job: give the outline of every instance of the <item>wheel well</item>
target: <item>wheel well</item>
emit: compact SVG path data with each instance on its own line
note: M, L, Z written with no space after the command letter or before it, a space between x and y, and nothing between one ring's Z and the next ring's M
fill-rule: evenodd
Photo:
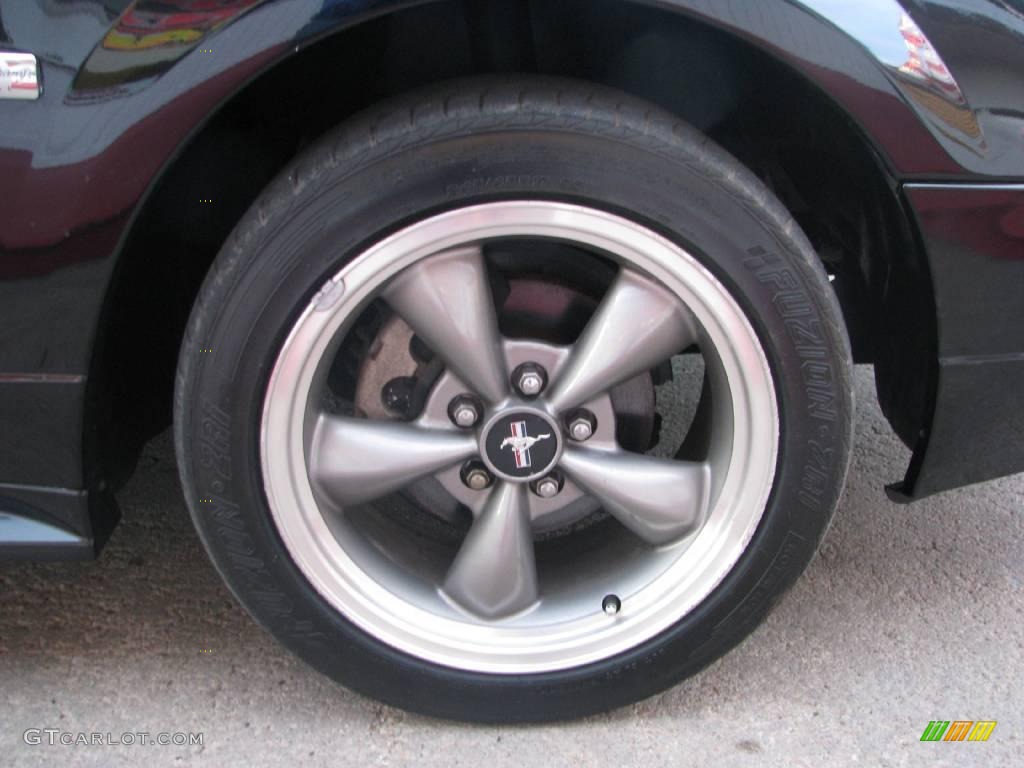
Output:
M94 414L104 472L116 484L132 466L142 441L169 423L174 373L184 326L203 277L235 223L276 173L310 142L342 120L381 99L445 79L484 73L541 73L573 77L618 88L662 106L690 122L749 166L782 199L809 237L834 279L858 361L875 362L883 406L904 440L912 440L924 423L929 343L934 344L934 312L918 249L908 230L895 185L863 134L821 91L767 53L729 33L677 13L620 0L572 0L555 4L534 0L443 0L396 11L320 40L266 72L229 100L186 145L151 192L124 247L97 362L100 378L109 383Z

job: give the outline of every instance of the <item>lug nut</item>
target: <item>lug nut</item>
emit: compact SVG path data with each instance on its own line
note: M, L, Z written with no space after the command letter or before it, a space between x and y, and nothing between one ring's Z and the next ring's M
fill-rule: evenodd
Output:
M546 499L555 497L560 491L562 487L562 482L561 477L555 474L552 474L534 481L531 485L533 492L538 496Z
M535 397L542 392L547 382L547 375L545 370L540 366L534 363L524 363L516 368L512 375L512 380L515 387L520 394L526 397Z
M486 468L480 462L472 461L465 464L461 473L461 477L464 484L471 489L477 491L484 490L492 484L493 478Z
M543 382L540 376L534 373L525 373L518 379L518 387L521 393L527 396L535 396L540 393L543 386Z
M450 402L448 412L450 419L456 426L466 429L473 427L479 420L482 414L482 407L479 402L473 397L469 395L459 395Z
M569 435L574 441L583 442L587 440L593 435L596 428L596 418L588 411L582 409L578 409L569 415L567 422Z

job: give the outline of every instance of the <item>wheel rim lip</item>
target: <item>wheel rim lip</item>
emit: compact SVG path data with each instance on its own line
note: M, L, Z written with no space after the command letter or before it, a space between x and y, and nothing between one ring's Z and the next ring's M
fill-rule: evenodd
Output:
M310 302L292 328L278 354L265 394L260 433L260 460L267 500L275 526L297 567L329 605L371 636L401 651L430 662L467 671L510 674L541 673L577 667L626 652L674 625L710 594L740 559L762 518L774 482L779 440L778 406L769 364L755 331L740 306L713 274L687 251L643 226L606 211L567 203L531 200L490 203L462 208L419 221L373 245L342 268ZM595 604L593 614L551 625L544 631L510 621L492 623L461 617L440 616L401 598L367 574L340 544L320 509L305 470L309 399L321 360L344 325L394 276L420 259L468 242L527 235L579 242L602 251L656 279L689 308L716 349L732 398L732 448L727 474L704 524L674 557L675 545L658 550L671 563L659 577L631 598L625 609L611 618ZM282 460L282 450L304 461Z

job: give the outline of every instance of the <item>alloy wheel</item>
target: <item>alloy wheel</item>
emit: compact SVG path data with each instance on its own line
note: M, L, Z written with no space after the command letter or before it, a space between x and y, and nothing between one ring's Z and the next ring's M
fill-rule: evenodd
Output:
M397 649L433 663L476 672L529 673L571 668L621 653L669 628L708 595L735 564L761 520L774 478L780 421L771 372L756 333L724 285L684 249L645 227L606 211L565 203L532 200L488 203L449 211L410 225L370 247L322 285L290 329L277 358L264 399L260 451L265 490L276 527L294 562L326 601L366 632ZM510 238L568 243L614 263L615 275L579 337L570 345L502 335L488 276L487 247ZM443 364L413 418L403 421L333 411L324 404L331 364L371 303L382 302ZM613 389L695 347L705 361L711 425L706 451L697 460L655 456L621 447ZM445 490L471 517L461 541L437 543L388 518L388 500L426 482ZM599 542L574 547L571 525L553 556L535 557L537 532L543 519L570 508L579 511L573 522L599 508L613 521Z

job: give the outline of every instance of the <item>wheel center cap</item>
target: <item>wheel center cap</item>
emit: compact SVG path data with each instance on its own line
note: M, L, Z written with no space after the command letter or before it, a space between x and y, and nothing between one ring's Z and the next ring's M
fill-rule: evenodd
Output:
M483 428L480 447L483 460L496 475L505 479L518 482L526 482L546 475L553 467L560 455L562 447L561 431L556 423L548 414L534 408L514 407L494 415Z

